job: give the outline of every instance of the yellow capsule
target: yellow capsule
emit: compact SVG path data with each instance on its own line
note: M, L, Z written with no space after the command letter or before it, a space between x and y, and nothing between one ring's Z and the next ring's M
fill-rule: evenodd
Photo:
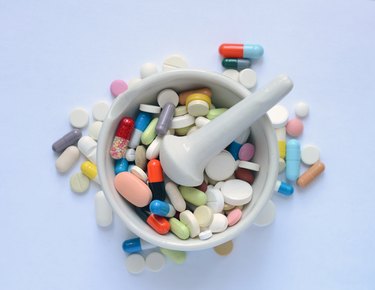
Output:
M282 140L279 140L278 142L278 146L280 158L285 159L286 153L286 142Z
M89 161L86 161L81 164L81 172L91 180L99 184L100 184L100 182L98 176L97 168L95 164Z
M286 153L286 131L285 127L281 127L283 128L279 128L275 129L275 131L277 138L278 142L278 146L280 158L285 159Z

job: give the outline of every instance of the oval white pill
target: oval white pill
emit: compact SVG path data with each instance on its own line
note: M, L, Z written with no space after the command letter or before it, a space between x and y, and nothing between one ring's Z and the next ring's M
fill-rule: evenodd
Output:
M195 123L195 118L192 116L188 114L185 114L185 115L174 117L172 120L170 128L175 129L185 128Z
M126 150L125 157L128 162L134 162L135 160L135 149L133 148L129 148Z
M186 210L182 212L181 212L179 216L180 221L189 229L190 237L193 238L199 235L200 231L200 226L196 217L190 210Z
M103 227L107 227L111 225L112 223L112 218L113 214L112 213L112 209L107 200L103 192L104 191L100 191L96 193L95 198L95 207L96 221L97 225Z
M304 164L308 165L312 165L318 161L320 160L320 151L318 147L314 145L310 145L310 144L304 146L301 151L301 159Z
M66 148L56 161L55 164L57 171L61 173L65 173L66 172L73 167L73 166L79 159L80 153L79 149L75 146L68 146L70 147Z
M146 265L148 269L149 269L153 272L158 272L164 267L165 263L165 256L162 254L158 252L153 252L149 254L148 254L145 260Z
M285 127L288 121L289 114L287 109L283 106L278 104L271 108L267 113L268 116L274 128L280 128Z
M260 165L256 163L247 161L242 161L242 160L238 162L238 167L246 169L253 171L259 171L260 169Z
M129 273L135 274L139 274L140 273L144 270L145 266L145 260L142 255L138 254L132 254L126 257L126 267Z
M85 109L81 108L74 108L71 112L69 117L70 123L73 127L78 128L83 128L87 126L89 121L89 115L87 111Z
M207 201L206 205L210 208L211 208L214 213L221 213L224 207L224 199L223 195L219 189L210 187L206 191Z
M247 68L239 72L239 81L242 85L248 89L249 89L253 88L256 84L257 80L256 72L254 70Z
M82 173L83 172L79 172L71 176L70 181L70 186L72 191L76 193L81 193L85 192L89 188L90 182L89 178Z
M170 89L165 89L160 92L159 93L157 97L157 101L160 107L163 108L166 103L172 103L175 107L178 105L179 101L179 97L177 93L174 90Z
M254 225L261 227L267 226L271 224L274 220L276 215L276 207L272 201L270 199L265 206L260 212L256 218L254 222Z
M221 191L224 197L224 199L225 203L236 206L243 205L250 202L252 198L252 192L253 194L252 186L248 183L244 181L237 179L233 179L225 182L221 188Z
M97 142L90 137L88 136L84 136L80 138L77 145L80 152L89 160L95 164L96 164L96 156L97 146Z
M306 117L309 113L309 105L307 103L303 102L300 102L296 104L294 110L295 108L295 113L297 117L302 118Z
M168 71L181 68L187 68L188 66L187 62L183 56L175 54L176 55L171 55L166 58L163 62L163 71Z
M211 230L207 229L209 230L207 230L200 232L199 237L200 240L206 240L212 237L213 233L212 234Z
M226 230L228 226L228 220L226 216L220 213L214 213L212 221L209 227L209 230L213 233L218 233L222 232Z
M130 168L132 169L129 169L129 172L133 174L141 180L145 182L146 183L148 178L147 174L139 167L135 165Z
M194 211L194 215L196 218L198 222L200 227L206 227L210 225L213 219L213 212L210 207L203 205L202 206L198 206Z
M162 138L158 136L157 136L148 147L146 151L146 157L148 160L155 159L159 156L160 148L162 140Z
M230 177L234 172L236 169L237 165L235 160L232 155L232 154L227 151L224 150L210 160L205 169L205 171L208 177L212 179L217 181L221 181L226 179Z
M181 212L185 211L186 207L186 203L179 190L176 184L172 182L167 182L165 185L165 189L168 197L171 203L176 210L176 211Z
M145 112L155 114L159 114L161 111L161 107L153 105L145 104L140 104L139 110Z
M95 140L98 140L101 128L103 123L100 121L95 121L89 126L88 131L88 135Z
M227 69L222 72L223 75L232 79L237 82L239 81L239 72L237 70L233 69Z
M146 63L142 65L140 71L140 75L142 79L152 75L158 73L158 69L156 64L152 63Z
M110 107L109 104L103 101L95 104L92 109L92 113L94 120L99 121L104 121L106 117Z

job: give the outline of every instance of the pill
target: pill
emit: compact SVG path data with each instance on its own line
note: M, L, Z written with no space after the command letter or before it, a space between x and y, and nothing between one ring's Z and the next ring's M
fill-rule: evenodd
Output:
M185 128L194 124L195 122L195 118L192 116L188 114L185 114L185 115L174 117L172 120L170 128L174 129Z
M124 92L128 89L128 86L126 82L122 80L114 80L110 85L110 91L113 97L117 97L118 96Z
M182 222L177 219L173 217L169 219L170 227L171 232L181 239L184 240L188 239L190 236L189 230Z
M123 117L120 121L117 127L116 131L110 150L110 154L113 159L119 159L123 158L132 133L134 128L134 122L132 118L128 117Z
M186 201L196 206L198 206L206 204L207 200L207 198L206 194L196 188L183 186L179 186L179 190L185 201Z
M142 255L138 254L132 254L126 257L126 267L128 272L132 274L137 274L142 273L145 267L145 260Z
M197 207L194 211L194 215L196 218L198 222L200 227L206 227L210 225L213 219L213 212L211 208L205 205L204 205Z
M147 250L155 248L156 246L147 242L143 240L138 237L130 239L124 241L122 244L122 248L124 252L129 253L136 253Z
M95 182L100 185L97 168L95 164L89 161L86 161L81 164L81 172L85 175L91 180Z
M149 204L152 198L152 194L150 189L144 182L134 175L128 172L121 172L115 176L114 183L116 190L128 201L132 204L138 207L143 207Z
M244 143L246 143L251 133L251 132L250 128L248 128L237 137L229 146L228 151L231 153L235 160L236 160L240 157L238 157L239 151Z
M304 128L303 124L301 120L297 118L296 118L289 120L286 126L286 131L289 136L295 137L299 137L302 133Z
M89 126L88 131L88 136L89 136L95 140L98 140L101 128L103 123L100 121L95 121Z
M210 89L208 88L200 88L198 89L190 90L179 93L179 102L181 105L185 105L186 104L186 100L188 96L192 94L199 93L204 94L210 97L212 96L212 93Z
M135 149L133 148L128 148L125 153L125 157L128 162L134 162L135 160Z
M170 230L170 224L166 218L152 214L147 213L144 209L135 206L134 210L136 214L154 230L158 233L162 235L167 234Z
M278 104L271 108L267 113L268 116L274 128L280 128L285 127L288 121L289 114L287 109L283 106Z
M139 167L144 170L146 169L147 160L146 157L146 150L144 146L140 145L136 147L135 154L135 165Z
M157 215L167 217L173 217L176 213L176 211L172 205L166 202L158 200L154 200L150 203L149 208L150 212Z
M241 147L238 154L239 159L243 161L250 161L253 157L255 153L255 148L253 144L250 143L246 143L241 146Z
M254 59L258 59L263 56L264 51L262 46L257 44L228 44L226 43L219 46L219 54L226 58L237 58Z
M176 54L175 55L171 55L166 58L163 62L163 71L168 71L176 69L185 68L189 67L188 66L187 62L183 56Z
M212 237L213 233L208 229L208 230L203 231L199 233L199 239L202 240L206 240Z
M190 127L190 128L186 135L188 136L189 135L193 133L199 129L198 127L194 126Z
M103 227L107 227L111 225L112 223L112 218L113 214L112 213L112 209L107 200L105 196L103 191L100 191L96 193L95 198L95 209L96 221L97 225Z
M150 76L154 74L158 73L158 69L156 65L157 64L151 63L146 63L142 65L140 71L140 75L142 79Z
M154 114L159 114L161 111L161 107L153 105L145 104L140 104L139 110L143 112Z
M247 169L253 171L259 171L260 169L260 165L256 163L247 161L242 161L242 160L238 162L238 167L241 168Z
M261 227L267 226L271 224L274 220L276 215L276 207L272 201L270 199L267 203L259 213L254 222L254 225Z
M297 117L302 118L306 117L309 113L309 105L307 103L303 102L299 102L295 105L294 110L295 108L295 113Z
M278 143L279 154L280 158L284 159L286 154L286 128L284 127L279 128L275 129L275 131Z
M215 180L219 181L224 180L230 177L234 172L236 168L236 162L232 155L227 151L224 150L209 161L205 169L205 171L208 177Z
M211 120L208 119L204 117L200 116L196 118L195 121L195 125L199 128L200 128L209 123Z
M286 155L286 178L291 181L296 181L299 176L300 172L300 145L299 141L295 139L292 139L287 142Z
M204 116L208 114L210 108L211 102L211 97L207 96L206 94L198 93L193 93L195 94L190 94L186 99L186 104L187 110L189 114L195 117L200 116Z
M189 234L191 238L193 238L199 235L200 231L200 227L197 219L195 215L189 210L184 210L186 211L181 212L179 216L180 221L189 229Z
M275 186L274 190L281 194L285 196L291 196L293 194L294 190L293 186L285 182L278 180L277 180L275 184Z
M172 182L167 182L165 185L165 190L170 201L175 209L179 212L183 212L186 208L186 203L179 190L176 184Z
M96 164L96 157L97 147L97 143L95 140L88 136L84 136L80 138L77 145L80 152L89 160L95 164Z
M208 187L207 183L204 181L203 180L202 184L196 187L197 189L203 192L207 192L206 191Z
M285 170L286 164L285 160L281 158L279 158L279 163L278 172L279 174L283 172Z
M152 199L155 200L159 200L164 201L166 197L165 187L163 173L162 167L160 161L156 159L151 159L147 164L147 172L149 181L148 185L152 192Z
M218 246L214 247L214 250L218 255L222 256L226 256L230 254L232 252L233 248L233 243L232 241L228 241L228 242L222 244Z
M249 89L253 88L256 84L257 80L257 77L255 71L251 69L247 68L239 72L239 80L240 84L241 84L248 89Z
M73 127L78 128L83 128L87 126L89 121L89 115L87 111L85 109L81 108L74 108L71 112L69 117L70 123Z
M325 165L320 160L313 165L298 178L297 183L300 187L305 187L308 185L320 175L325 169Z
M249 170L244 168L237 168L234 174L235 174L235 178L245 181L252 185L255 179L254 175L253 175L252 171Z
M312 165L318 161L319 161L320 157L320 151L318 147L314 145L306 145L302 147L301 154L301 159L304 164L308 165Z
M142 134L150 123L152 119L152 113L142 112L143 111L139 112L136 118L134 126L134 130L130 139L128 146L130 148L136 148L140 143L141 138Z
M175 110L175 105L171 103L166 103L168 104L165 104L162 110L155 128L156 133L160 136L164 136L167 132L168 130L171 126L172 120L174 116Z
M134 165L134 166L131 167L131 169L129 169L129 172L137 177L141 180L146 183L148 179L148 177L146 173L139 167Z
M149 124L143 132L141 136L141 140L142 144L147 145L151 144L151 143L155 138L157 134L156 133L156 127L158 120L158 118L154 118Z
M184 251L171 250L171 249L160 248L161 253L162 253L173 262L176 264L182 264L185 262L186 258L186 252Z
M81 172L79 172L71 176L70 181L70 186L72 191L76 193L82 193L88 190L90 183L90 179Z
M145 260L146 266L149 269L153 272L159 272L164 267L165 263L165 256L158 252L152 252L147 255Z
M102 102L95 103L92 109L92 113L94 120L99 121L104 121L108 113L109 109L109 104L106 102L102 101Z
M219 116L227 110L227 108L217 108L213 109L210 109L206 117L207 119L212 120Z
M189 131L195 126L192 125L182 128L175 129L175 135L178 136L186 136Z
M207 203L206 204L213 212L214 213L219 213L223 211L224 205L224 197L220 190L217 188L208 188L206 192L207 199Z
M235 206L233 205L229 205L231 204L224 203L224 207L223 210L225 211L229 211L235 208Z
M220 181L216 183L214 187L215 189L219 189L219 191L224 183L224 181Z
M252 186L248 183L244 181L237 179L232 179L234 180L229 180L225 182L221 188L221 191L224 197L225 204L226 203L236 206L242 205L250 202L252 198L252 192L253 194Z
M119 174L119 173L128 171L129 165L129 164L127 160L127 159L123 158L115 160L115 165L114 167L115 175Z
M174 115L175 117L180 116L187 114L187 110L186 106L177 106L175 109Z
M228 226L228 220L226 216L220 213L215 213L214 215L213 213L213 218L211 223L209 226L209 230L213 233L218 233L222 232L226 230Z
M57 171L61 173L64 173L71 169L78 160L80 155L80 153L77 147L75 146L68 146L70 147L66 148L56 161L55 164Z
M170 103L174 105L175 108L178 105L179 101L179 96L174 90L170 89L163 89L157 96L157 100L158 104L162 109L168 103Z
M128 90L133 88L137 86L141 83L142 79L140 78L133 78L131 79L127 82L128 86Z
M224 58L222 61L222 66L227 69L234 69L240 71L247 68L250 68L251 64L251 63L250 59L234 58Z
M228 224L229 227L234 225L238 223L242 216L242 210L238 208L235 208L229 212L227 216Z
M82 137L82 133L81 132L79 129L73 129L73 130L69 132L55 142L53 143L52 148L55 152L59 153L63 152L66 148L77 143L80 138Z
M223 71L222 74L223 75L237 82L239 82L239 71L235 69L227 69Z
M162 138L158 136L157 136L148 147L146 151L146 158L149 160L158 158L160 150L160 147L162 142Z

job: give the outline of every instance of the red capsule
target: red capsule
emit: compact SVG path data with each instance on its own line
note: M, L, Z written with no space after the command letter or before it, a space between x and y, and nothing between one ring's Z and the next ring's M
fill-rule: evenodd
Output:
M219 46L219 52L223 57L228 58L238 58L255 59L259 59L263 54L263 47L257 44L228 44L226 43Z
M166 234L168 233L170 229L170 225L167 219L163 217L153 214L151 214L147 219L147 224L151 226L154 230L160 234Z
M126 149L134 129L134 123L133 119L128 117L124 117L120 121L116 131L115 136L113 140L111 149L110 150L110 154L113 159L122 159L125 154Z
M163 172L160 161L156 159L153 159L148 162L147 167L148 179L150 183L163 182Z

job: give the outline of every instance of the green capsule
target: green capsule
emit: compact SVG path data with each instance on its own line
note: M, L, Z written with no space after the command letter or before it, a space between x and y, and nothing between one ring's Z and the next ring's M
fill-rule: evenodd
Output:
M158 118L154 118L146 128L142 134L141 136L141 140L142 144L147 145L151 144L152 142L155 138L157 134L156 133L156 127L158 120Z
M173 217L169 219L170 227L170 231L174 234L179 238L183 240L185 240L189 238L190 236L189 230L182 222L177 219Z
M242 69L250 68L251 64L251 61L248 59L227 58L226 58L225 57L222 61L222 65L227 69L235 69L239 71L244 70Z
M193 187L179 186L179 191L180 189L181 194L185 200L192 204L196 206L198 206L206 204L207 200L207 197L205 193Z

